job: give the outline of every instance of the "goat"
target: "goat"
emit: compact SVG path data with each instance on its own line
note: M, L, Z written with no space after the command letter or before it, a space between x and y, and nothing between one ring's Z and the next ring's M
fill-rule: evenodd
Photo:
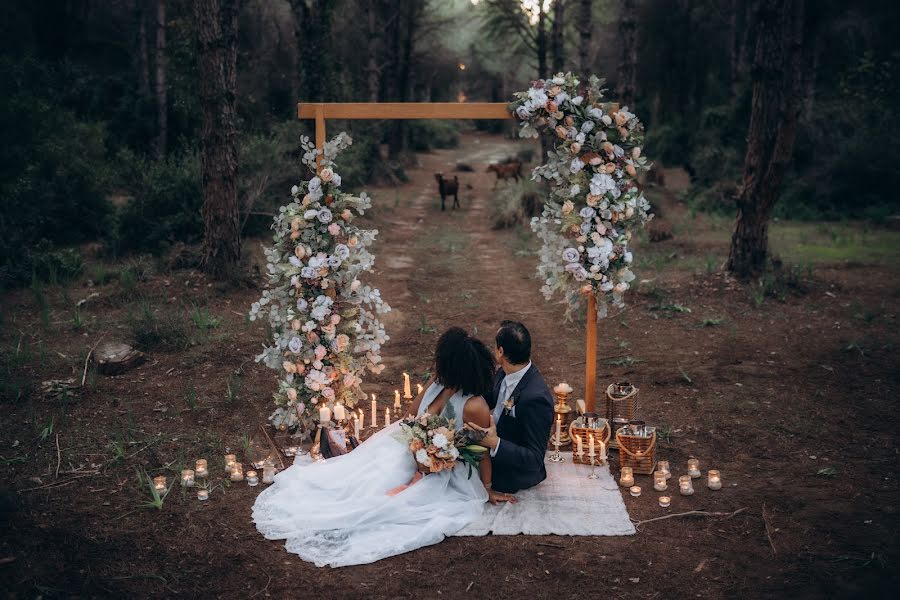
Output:
M522 164L523 163L517 160L513 160L506 163L489 165L485 172L494 172L496 175L496 179L494 187L495 189L501 179L506 180L512 178L514 178L517 183L522 175L521 172Z
M454 176L452 180L444 178L442 173L435 173L435 178L438 184L438 190L441 197L441 210L445 211L445 201L447 197L452 195L454 199L452 208L454 209L461 206L458 197L459 184L458 177Z

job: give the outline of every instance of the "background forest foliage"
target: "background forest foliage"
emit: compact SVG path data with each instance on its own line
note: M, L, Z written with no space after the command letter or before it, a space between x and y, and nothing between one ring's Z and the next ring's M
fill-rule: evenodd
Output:
M629 76L635 110L648 124L647 154L666 166L683 166L693 177L687 200L698 210L733 215L742 171L750 102L749 72L753 45L753 0L560 0L547 2L543 37L520 2L509 0L245 0L240 11L237 102L240 121L239 172L243 235L265 232L271 214L300 175L296 141L312 125L295 119L297 101L503 101L555 67L573 71L586 69L607 78L613 96ZM0 286L76 275L81 267L76 245L99 240L99 251L113 257L136 252L165 253L177 242L194 243L202 237L198 136L197 60L190 4L187 0L33 1L11 0L0 5L0 254ZM900 10L893 1L807 2L804 30L804 104L794 158L775 216L787 219L883 219L896 213L900 174L900 49ZM462 122L330 122L331 133L347 128L356 142L342 158L343 179L352 189L370 182L402 180L412 152L455 145ZM510 124L478 121L478 127L501 132Z

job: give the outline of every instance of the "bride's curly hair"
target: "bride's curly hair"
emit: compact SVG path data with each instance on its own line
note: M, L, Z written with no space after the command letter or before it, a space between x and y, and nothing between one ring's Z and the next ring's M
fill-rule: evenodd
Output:
M490 405L494 400L491 394L495 369L495 360L493 354L482 341L470 335L461 327L451 327L442 334L437 343L435 350L435 374L437 382L446 387L460 390L464 394L482 395Z

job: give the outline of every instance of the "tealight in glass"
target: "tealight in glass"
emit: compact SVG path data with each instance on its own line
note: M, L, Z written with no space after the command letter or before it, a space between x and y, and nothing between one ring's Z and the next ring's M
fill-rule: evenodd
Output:
M634 483L633 468L625 466L621 467L619 483L621 487L631 487Z
M722 488L722 485L720 473L718 470L708 470L708 488L712 490L718 490Z
M657 466L657 470L665 473L666 480L671 479L671 474L670 465L669 461L664 461L659 461Z
M667 477L665 472L661 470L654 471L654 486L653 486L656 491L664 491L667 489L667 485L666 481Z
M688 475L693 479L701 477L700 464L698 459L694 458L690 458L687 462Z
M184 487L193 487L195 484L195 474L194 470L190 469L185 469L181 471L181 485Z

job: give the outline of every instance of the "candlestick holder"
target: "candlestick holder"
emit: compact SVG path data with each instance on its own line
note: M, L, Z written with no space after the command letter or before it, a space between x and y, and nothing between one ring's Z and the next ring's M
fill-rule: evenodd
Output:
M592 459L591 464L591 471L588 477L588 479L592 479L592 480L600 478L599 477L599 476L596 472L596 466Z
M555 452L546 459L550 462L556 463L560 463L565 462L565 458L561 456L560 451L560 443L558 439L554 439Z

